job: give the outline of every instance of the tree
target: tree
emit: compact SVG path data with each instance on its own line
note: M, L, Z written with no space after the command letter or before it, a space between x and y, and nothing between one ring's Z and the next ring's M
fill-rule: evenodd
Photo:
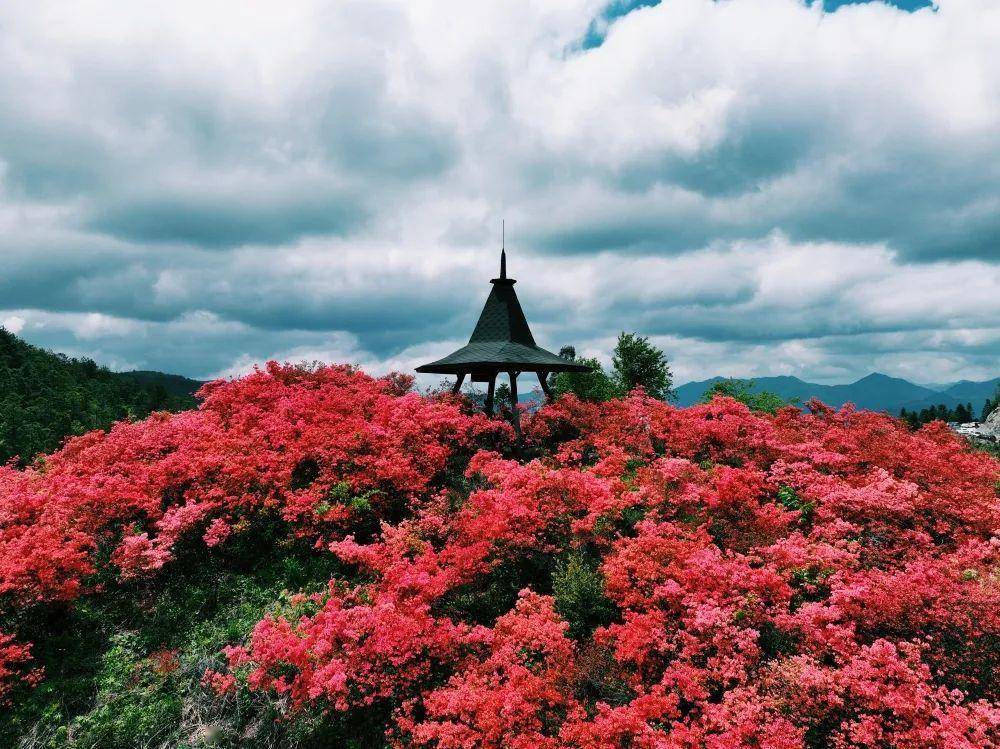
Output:
M981 421L986 421L990 414L1000 406L1000 386L999 384L993 398L987 398L982 411L981 417Z
M960 404L955 408L953 416L954 416L954 421L961 423L971 422L974 418L972 404L968 403L966 404Z
M900 419L903 420L910 429L915 430L921 426L921 414L915 410L909 412L905 407L900 410Z
M768 391L754 392L754 381L729 378L715 383L704 393L701 399L701 403L707 403L717 396L723 396L732 398L743 403L754 411L774 414L781 408L792 405L798 405L797 399L787 400L775 393Z
M564 372L553 375L550 380L550 387L555 397L568 393L572 393L582 400L594 402L603 402L619 396L621 392L616 383L604 370L599 360L595 358L584 358L576 359L574 354L572 360L591 368L590 372ZM560 356L568 349L572 351L572 347L564 347L560 352Z
M672 376L665 353L649 342L648 338L637 334L621 332L612 357L613 377L621 392L626 393L637 387L641 387L652 397L663 400L673 399Z
M511 408L511 390L508 383L501 383L495 387L494 400L495 406L500 414L505 414L510 412Z
M967 423L975 420L975 413L971 401L952 408L945 404L939 404L926 407L919 411L913 410L901 409L900 416L912 429L917 429L922 425L935 421ZM991 401L987 399L983 412L982 421L989 413L1000 401ZM1000 397L1000 390L997 395Z

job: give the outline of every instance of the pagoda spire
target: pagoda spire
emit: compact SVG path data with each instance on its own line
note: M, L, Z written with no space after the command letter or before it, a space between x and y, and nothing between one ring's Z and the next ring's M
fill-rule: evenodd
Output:
M506 279L506 265L505 242L505 220L502 219L501 230L501 246L500 277L502 279Z
M500 272L498 277L491 279L491 284L502 286L512 286L516 281L507 276L505 244L505 230L504 223L502 220L501 239Z

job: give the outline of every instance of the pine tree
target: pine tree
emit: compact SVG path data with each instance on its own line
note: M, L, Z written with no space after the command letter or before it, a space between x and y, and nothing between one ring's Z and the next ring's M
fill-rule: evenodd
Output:
M626 393L637 387L642 387L648 395L658 399L672 399L674 395L671 384L673 380L668 361L663 351L650 343L647 337L642 337L635 333L621 332L612 357L613 376L620 390Z
M986 421L991 413L1000 406L1000 386L998 386L993 398L987 398L982 411L981 417L981 421Z

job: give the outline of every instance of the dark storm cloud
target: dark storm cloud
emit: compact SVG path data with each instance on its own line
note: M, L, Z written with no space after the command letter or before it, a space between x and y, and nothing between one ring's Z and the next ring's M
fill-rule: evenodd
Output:
M312 254L304 258L302 270L290 274L279 267L289 256L266 248L237 254L159 244L157 252L133 245L90 238L42 237L16 248L0 242L0 254L7 260L0 281L0 309L40 309L69 313L93 312L145 322L168 322L192 310L206 310L222 320L241 324L268 336L293 329L313 341L332 331L351 331L372 351L384 356L419 339L444 337L478 313L479 294L465 286L456 274L446 274L433 281L436 293L427 293L428 284L415 282L405 268L381 270L380 290L339 281L341 273L350 273L351 260L343 260L336 271L310 271L310 265L329 261L338 252Z
M186 243L209 248L227 248L251 243L284 245L306 235L344 235L362 225L368 210L357 197L321 187L311 190L304 186L290 194L276 194L265 185L257 189L235 190L228 195L191 193L183 195L161 195L135 199L124 197L114 203L95 210L86 220L86 228L136 242L153 242Z
M320 334L332 331L351 331L366 349L380 356L387 356L415 342L447 338L468 327L477 314L480 294L473 290L456 287L449 289L448 279L438 279L434 286L445 293L428 294L425 286L416 287L404 279L399 279L393 292L373 293L367 289L336 290L331 288L328 296L318 294L309 298L284 296L277 290L255 290L253 285L204 306L226 319L235 320L265 331L297 330L304 334ZM261 279L247 278L246 284L260 283Z
M706 197L728 197L761 190L771 180L793 172L825 136L820 122L802 122L800 117L788 116L777 120L748 122L713 148L688 156L672 153L661 154L652 158L645 158L625 165L616 175L622 190L644 192L658 184L675 185Z
M632 310L630 316L641 320L640 327L650 335L674 334L714 342L731 341L745 343L770 343L793 339L816 339L831 336L847 336L860 333L869 334L916 331L926 329L926 320L890 321L869 321L857 319L838 319L825 316L822 309L812 308L804 310L781 310L780 315L770 314L764 309L741 310L737 307L719 311L719 317L713 318L703 306L664 308L639 312Z
M20 122L14 117L0 118L0 153L5 164L4 182L9 192L19 196L45 200L71 197L97 188L109 178L109 167L113 162L113 155L84 134L48 126L44 123Z
M778 228L800 242L886 243L905 258L921 262L962 259L1000 260L1000 171L995 162L982 157L962 170L954 164L931 164L925 153L896 158L891 165L862 164L843 172L835 166L811 165L797 173L795 153L805 153L793 140L786 147L771 143L782 156L769 160L766 149L755 152L754 158L743 161L724 148L717 154L686 162L671 156L607 180L608 207L599 206L556 222L546 216L529 235L536 250L558 254L582 254L610 250L639 254L669 254L697 249L718 240L761 237ZM826 180L821 189L789 194L786 184L813 179L809 172ZM641 208L621 204L634 189L642 193L634 202ZM656 186L674 188L671 196L653 191Z
M654 251L661 253L672 253L702 247L710 238L710 232L680 217L656 216L645 218L616 218L597 219L584 217L570 227L552 229L539 235L533 245L536 249L557 254L576 254L587 255L595 252L611 250L639 253Z
M916 132L907 142L879 143L876 151L830 128L827 113L815 108L786 116L770 107L734 116L739 123L719 141L689 156L662 147L613 168L592 165L580 181L602 191L602 197L577 202L546 196L554 211L533 216L535 227L528 233L536 250L558 254L586 254L607 249L636 254L688 252L720 240L762 237L777 228L802 242L886 243L903 257L918 262L963 259L1000 260L1000 162L986 155L1000 147L1000 132L963 141L940 142ZM551 187L556 196L566 186Z
M851 167L831 170L831 188L821 202L788 210L781 219L783 226L793 237L862 243L885 241L905 257L919 261L972 258L1000 260L1000 166L996 161L983 158L981 153L969 152L962 146L945 155L926 145L922 148L915 146L905 149L891 146Z
M42 232L0 237L0 255L3 259L3 269L0 273L0 299L4 308L34 308L65 312L98 310L105 313L154 319L165 319L179 313L179 309L158 309L149 296L149 288L154 278L147 252L100 238L66 232Z

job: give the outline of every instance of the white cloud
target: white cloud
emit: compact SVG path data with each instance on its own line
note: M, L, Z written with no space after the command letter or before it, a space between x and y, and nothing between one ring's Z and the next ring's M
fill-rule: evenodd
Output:
M25 320L23 317L16 315L11 315L0 319L0 325L8 331L16 335L22 331L25 324Z
M998 369L988 352L1000 323L1000 64L1000 7L992 0L946 0L912 15L878 2L844 7L830 15L796 0L670 0L616 19L601 47L581 52L577 43L606 4L597 0L446 2L436 0L323 3L176 2L164 5L43 1L0 7L0 299L28 338L99 358L202 375L241 371L253 361L313 354L356 361L377 371L410 367L465 340L494 271L497 224L506 216L512 270L540 342L605 353L617 330L636 329L664 342L679 372L852 377L876 368L978 377Z

